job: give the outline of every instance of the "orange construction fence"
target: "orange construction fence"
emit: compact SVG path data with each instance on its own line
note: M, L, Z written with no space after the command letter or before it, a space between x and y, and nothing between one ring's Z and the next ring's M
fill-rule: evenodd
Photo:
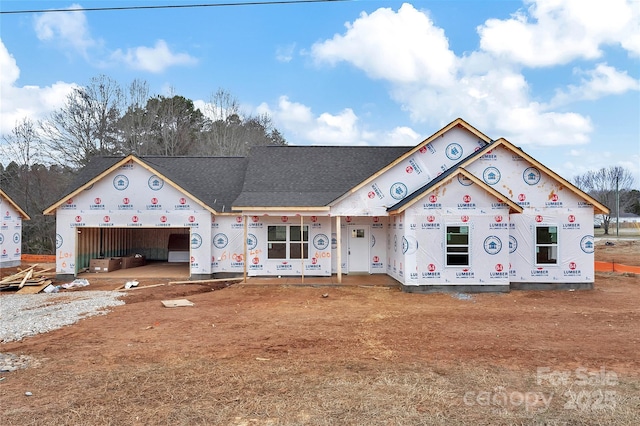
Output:
M608 272L629 273L640 274L640 266L632 266L609 262L595 261L595 270L602 272Z
M56 256L54 255L27 254L21 254L21 261L28 263L56 263Z

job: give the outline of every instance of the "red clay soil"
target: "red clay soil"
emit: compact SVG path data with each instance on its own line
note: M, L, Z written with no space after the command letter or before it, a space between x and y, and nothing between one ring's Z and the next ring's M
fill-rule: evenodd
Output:
M418 295L401 293L397 288L356 286L346 287L299 287L274 285L260 286L220 282L196 284L167 285L127 291L124 306L116 307L107 315L83 320L72 326L17 342L0 344L0 352L18 351L54 359L61 357L77 367L94 365L96 361L120 363L125 352L127 359L155 359L174 356L173 348L180 347L196 356L221 357L257 357L280 352L321 359L376 357L388 359L417 359L451 362L467 361L528 367L552 360L556 363L600 365L605 363L618 369L635 373L640 372L640 362L637 349L640 342L639 277L634 274L598 274L594 291L513 291L507 294L471 294L468 300L447 294ZM640 242L626 241L610 246L597 245L597 260L622 259L621 263L640 266ZM90 287L70 291L113 290L123 284L121 278L104 278L99 274L93 274ZM195 303L194 308L164 308L160 300L183 298ZM139 287L168 282L175 279L139 279Z
M408 362L443 366L470 365L534 372L541 366L551 366L556 369L588 368L597 370L603 366L623 377L637 377L640 371L640 280L639 276L599 273L593 291L515 291L505 294L476 294L463 297L447 294L418 295L402 293L397 288L353 286L349 287L310 287L229 285L218 283L160 286L126 292L125 305L113 308L108 315L93 317L52 332L0 345L0 352L26 354L43 361L37 369L55 375L61 370L79 375L95 369L110 370L129 365L169 365L185 359L228 360L239 363L253 362L257 359L276 359L314 363L341 363L367 360L401 366ZM33 368L16 373L0 387L0 406L30 404L28 400L12 398L15 393L38 385ZM623 242L611 247L597 245L597 260L615 259L621 263L640 265L640 245L636 242ZM87 290L114 290L122 281L95 276ZM164 308L160 300L185 298L194 303L192 307ZM65 392L93 392L89 390L59 384ZM139 286L163 283L158 279L140 280Z

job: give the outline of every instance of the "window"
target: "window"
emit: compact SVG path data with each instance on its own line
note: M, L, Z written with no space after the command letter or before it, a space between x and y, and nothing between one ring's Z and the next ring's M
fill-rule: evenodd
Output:
M365 238L365 229L359 228L355 229L352 229L352 238Z
M446 266L469 266L469 226L446 226Z
M295 259L308 258L308 227L304 226L301 230L300 226L290 226L289 229L290 233L289 256L290 258Z
M268 259L293 259L308 258L308 226L300 227L301 226L273 225L268 227Z
M536 262L538 264L554 265L558 263L558 242L557 237L558 235L556 226L536 226L535 242Z

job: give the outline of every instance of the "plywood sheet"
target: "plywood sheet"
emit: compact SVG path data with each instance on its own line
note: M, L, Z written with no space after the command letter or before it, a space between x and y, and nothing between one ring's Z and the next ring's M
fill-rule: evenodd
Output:
M160 302L166 307L179 307L194 306L194 303L186 299L177 299L173 300L164 300Z

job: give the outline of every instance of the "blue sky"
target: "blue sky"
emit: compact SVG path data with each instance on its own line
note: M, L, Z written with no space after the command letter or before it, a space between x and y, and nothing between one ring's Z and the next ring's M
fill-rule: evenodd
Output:
M236 97L248 114L269 113L290 145L415 145L459 116L493 139L505 137L566 178L602 167L619 164L634 172L636 188L640 188L640 2L636 0L416 1L362 1L141 10L11 14L0 14L0 133L7 134L21 118L42 119L61 105L73 85L83 85L102 73L126 87L135 79L148 81L152 94L185 96L203 107L220 87ZM183 1L83 1L79 2L2 0L1 11L211 3Z

